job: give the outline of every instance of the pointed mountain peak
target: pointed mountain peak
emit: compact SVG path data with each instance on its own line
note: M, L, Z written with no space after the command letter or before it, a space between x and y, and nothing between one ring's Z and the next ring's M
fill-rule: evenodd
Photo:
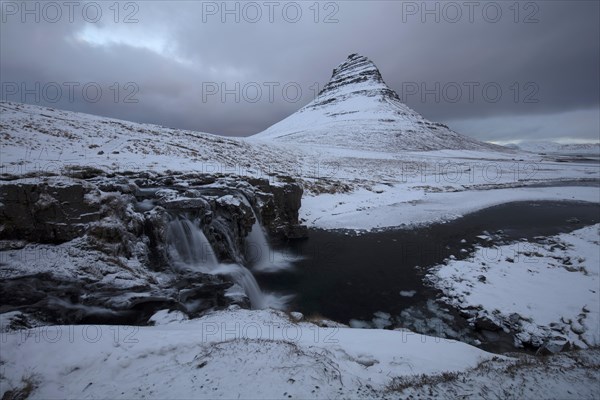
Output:
M334 100L340 101L345 98L351 97L364 96L372 97L377 96L381 99L399 100L398 95L386 85L376 65L368 58L358 54L354 53L349 55L347 59L333 70L332 76L328 83L325 85L315 100L307 105L301 110L312 109L329 103Z
M374 63L368 58L358 54L354 53L349 55L347 59L337 67L333 71L331 80L334 80L350 76L371 76L378 80L382 80L380 72Z
M276 139L285 142L307 145L315 145L387 152L403 150L419 151L445 149L489 149L493 146L461 135L453 131L443 124L429 121L403 103L397 94L385 84L377 67L369 58L353 53L334 69L330 80L314 100L290 116L254 136L258 139Z
M332 76L330 80L321 91L320 95L328 94L342 89L358 87L362 89L385 89L387 88L377 67L371 60L364 56L354 53L349 55L347 59L333 70Z

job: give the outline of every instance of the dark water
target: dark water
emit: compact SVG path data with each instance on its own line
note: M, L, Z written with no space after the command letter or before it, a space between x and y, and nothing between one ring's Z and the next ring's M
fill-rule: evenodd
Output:
M467 257L476 244L492 244L489 240L476 237L488 232L496 245L522 239L535 240L535 236L547 236L574 230L600 221L600 205L579 202L521 202L506 204L486 209L450 222L411 229L391 230L357 236L346 232L311 230L308 239L292 244L287 250L292 261L296 257L293 270L270 274L258 274L257 278L263 290L294 294L295 298L289 307L307 315L316 314L347 324L351 319L371 321L375 313L381 311L390 314L395 323L391 326L403 326L415 329L415 322L404 316L400 319L402 312L408 310L424 319L433 319L438 312L429 310L432 300L440 296L439 291L425 285L423 281L427 268L439 264L452 255L459 259ZM440 330L465 330L465 334L487 343L500 340L470 333L466 320L455 311L445 306L448 324L440 324ZM400 291L415 291L414 297L401 296ZM490 350L506 350L492 344ZM452 337L457 335L438 332L439 335Z

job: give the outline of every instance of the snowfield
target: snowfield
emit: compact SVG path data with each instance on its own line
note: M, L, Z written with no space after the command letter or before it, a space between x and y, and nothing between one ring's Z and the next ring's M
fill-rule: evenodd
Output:
M600 224L544 239L540 243L530 242L518 242L508 245L488 247L478 247L474 255L466 260L449 260L446 265L433 268L429 279L446 294L445 301L459 308L472 310L474 316L485 316L504 329L517 331L516 340L518 346L523 342L541 344L548 341L564 344L568 342L579 348L598 347L600 343Z
M3 334L2 372L9 385L17 386L23 378L39 379L36 398L128 398L134 397L169 398L273 398L300 397L327 398L342 396L373 397L386 386L394 376L456 371L475 366L482 361L490 359L494 356L462 343L426 337L408 332L351 329L346 327L325 328L309 323L297 323L282 313L271 311L252 311L237 309L214 313L195 320L169 323L152 327L64 326L45 327L35 330Z
M33 387L30 398L303 398L404 398L407 394L454 398L458 395L504 396L512 392L515 398L592 398L600 394L595 385L600 358L598 351L557 356L543 361L516 355L512 357L498 356L459 342L419 335L408 331L396 331L353 329L341 326L323 327L307 322L298 322L281 312L244 310L234 307L195 320L181 321L163 312L156 327L100 326L53 326L2 334L2 389L15 392ZM544 382L551 377L556 377L549 386ZM580 386L570 382L576 376Z
M2 142L0 149L1 173L10 176L28 176L38 174L53 174L62 175L65 169L74 166L85 166L115 173L129 171L136 172L151 170L158 172L173 171L193 171L214 174L226 174L268 177L272 166L271 160L281 158L278 167L293 170L297 164L294 155L284 153L283 149L273 149L266 146L248 144L241 140L204 133L166 128L161 126L138 123L18 103L0 102L0 135Z
M426 190L413 190L407 187L382 187L374 191L359 189L350 194L326 194L304 198L300 216L308 225L326 229L354 229L358 233L378 228L418 225L451 220L472 212L504 203L533 200L564 200L596 202L599 194L598 187L543 187L470 191L452 191L430 192Z

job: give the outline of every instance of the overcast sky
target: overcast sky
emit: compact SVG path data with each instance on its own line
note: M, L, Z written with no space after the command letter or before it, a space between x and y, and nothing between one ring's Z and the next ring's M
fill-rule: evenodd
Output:
M234 136L245 136L262 131L308 103L330 77L332 69L354 51L370 58L378 66L387 84L399 94L405 103L430 120L447 123L457 131L483 140L503 142L517 140L598 140L600 131L599 26L600 14L599 1L471 2L346 1L338 2L228 2L175 1L101 2L22 2L2 1L2 20L0 36L0 68L3 100L21 101L136 121Z

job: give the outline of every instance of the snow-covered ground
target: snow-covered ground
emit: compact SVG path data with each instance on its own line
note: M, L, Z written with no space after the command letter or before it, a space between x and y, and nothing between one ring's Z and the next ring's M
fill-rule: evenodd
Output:
M425 223L456 218L468 213L505 202L535 200L563 200L599 202L600 163L574 162L565 163L526 153L502 153L487 151L459 150L439 150L435 151L390 153L328 148L309 148L305 146L296 146L315 159L320 160L320 180L306 180L307 191L302 202L301 217L307 225L323 229L344 228L362 230Z
M473 256L465 260L448 260L447 264L432 268L430 279L446 296L443 300L461 309L471 309L473 316L488 318L498 326L518 332L515 341L539 345L547 341L569 342L579 348L596 347L600 344L600 223L568 233L546 238L540 238L541 242L516 242L508 245L485 247L479 246Z
M33 177L46 174L66 176L74 166L97 168L110 172L141 171L189 171L264 178L274 183L288 175L301 181L305 189L301 212L305 224L312 227L366 229L395 226L454 218L463 214L504 202L523 200L573 200L598 202L600 195L597 187L527 188L541 183L558 187L564 182L600 181L600 164L585 162L559 162L550 158L530 153L469 150L403 151L371 151L360 148L344 148L268 142L256 139L226 138L205 133L177 130L22 104L2 102L0 106L0 124L2 139L0 150L0 172L6 177Z
M53 326L2 334L1 375L2 391L30 391L29 398L381 398L404 398L407 393L432 396L428 383L441 382L434 389L437 396L452 397L476 393L487 396L506 394L518 382L521 397L592 398L600 394L594 383L600 358L597 351L541 361L494 355L459 342L424 336L405 331L393 331L354 329L341 326L324 327L308 322L299 322L282 312L241 310L234 307L195 320L183 321L175 315L161 313L156 327L98 326ZM559 375L550 387L544 385L544 378ZM584 360L577 364L577 375L573 371L574 360ZM574 385L569 381L575 376L582 385ZM466 378L477 385L466 385Z
M599 191L597 187L556 187L512 188L488 190L430 192L403 186L386 187L382 185L373 190L359 189L349 194L326 194L304 198L301 216L308 225L326 229L354 229L360 231L376 228L396 227L404 225L424 224L454 219L481 209L509 202L535 200L544 200L559 201L564 200L594 202L598 201Z
M309 323L296 323L284 314L271 311L251 311L238 309L218 312L196 320L170 323L153 327L58 326L35 330L4 334L2 358L3 374L6 384L16 386L24 378L38 379L35 397L48 398L126 398L137 397L166 398L264 398L308 397L329 398L339 396L372 397L376 390L383 390L393 376L463 370L493 356L463 343L425 337L407 332L363 330L340 327L325 328Z
M3 333L1 340L0 392L31 386L33 398L163 398L268 397L272 398L405 397L409 394L433 397L599 398L600 353L595 349L532 360L497 357L469 345L407 332L320 327L306 322L294 323L282 314L269 311L228 310L190 321L179 321L155 327L37 327L32 330ZM445 220L500 203L525 200L573 200L599 203L600 164L581 161L558 162L556 158L515 150L495 151L493 147L468 150L397 151L376 146L318 146L261 139L228 138L15 103L0 103L0 173L5 182L51 174L68 181L72 167L95 168L110 172L141 171L187 171L266 178L273 183L291 176L305 186L300 215L309 227L364 230ZM598 345L598 293L591 292L598 281L597 227L552 239L574 246L563 250L536 244L540 262L531 266L521 259L481 265L488 250L480 249L471 261L455 261L445 266L448 297L456 299L458 305L481 305L481 311L500 324L518 312L523 335L552 330L581 346ZM572 265L566 268L555 258L571 257ZM63 251L77 254L77 245ZM587 275L581 270L569 271L584 264ZM486 283L479 282L479 275L486 275Z

